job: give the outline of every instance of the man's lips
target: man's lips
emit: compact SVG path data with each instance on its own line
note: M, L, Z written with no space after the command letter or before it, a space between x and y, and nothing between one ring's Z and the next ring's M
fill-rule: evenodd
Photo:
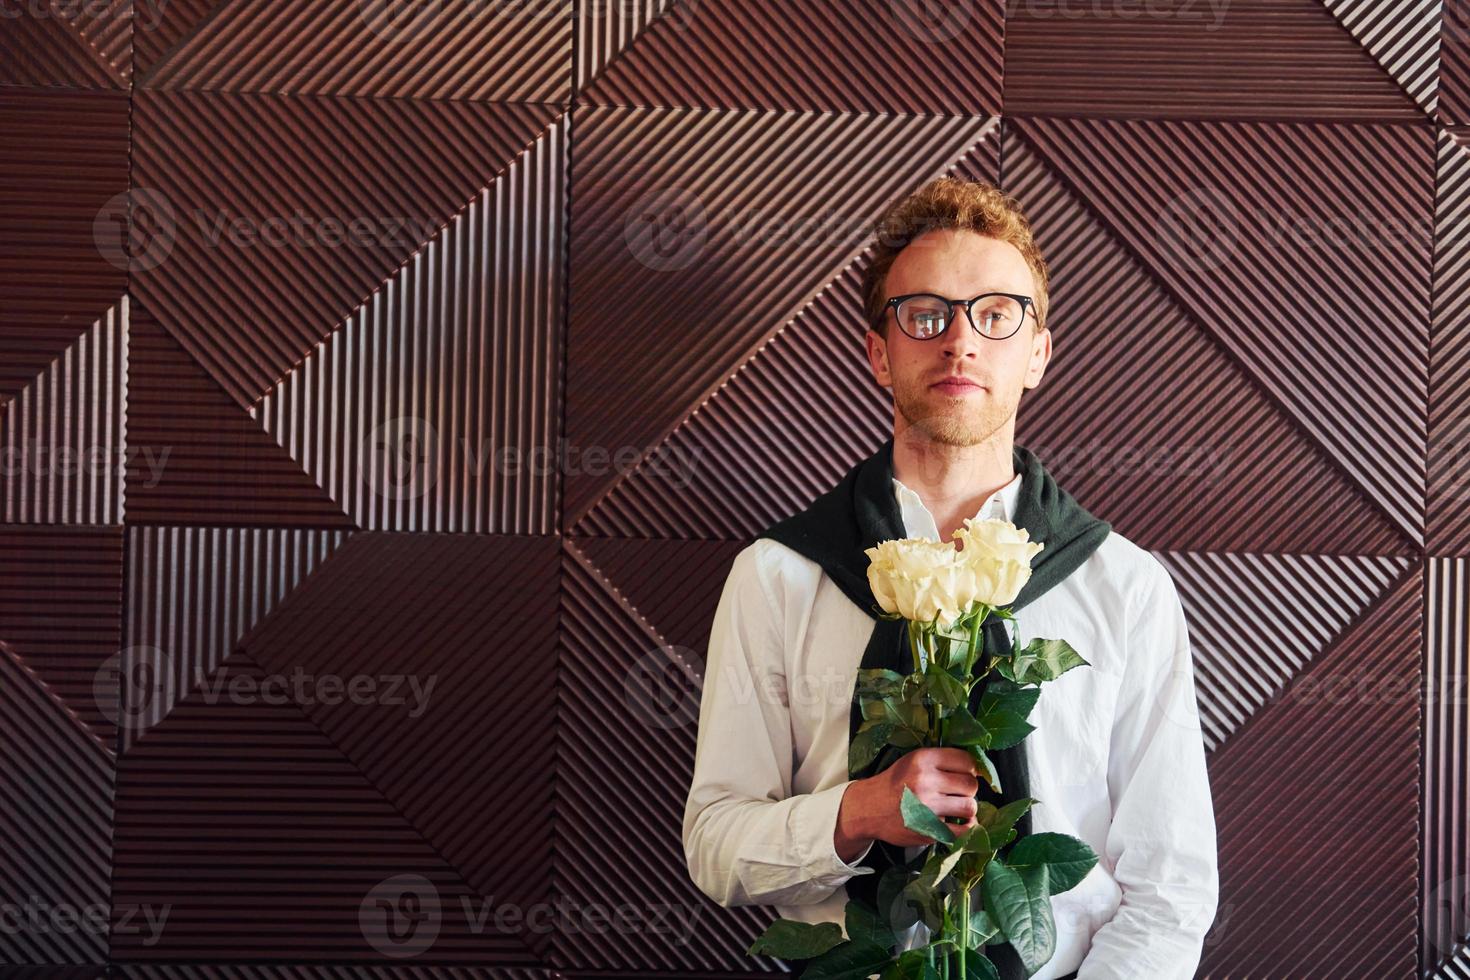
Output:
M947 377L931 385L933 389L947 394L960 395L978 393L984 390L982 386L970 379L959 377Z

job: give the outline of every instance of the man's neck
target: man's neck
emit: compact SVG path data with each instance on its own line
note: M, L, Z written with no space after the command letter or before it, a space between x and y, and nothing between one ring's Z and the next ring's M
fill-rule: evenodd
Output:
M986 499L1014 478L1013 437L1008 428L996 432L993 438L977 445L963 446L935 443L910 426L894 433L893 465L895 478L917 493L934 518L942 541L949 541L953 531L963 526L964 520L975 515Z

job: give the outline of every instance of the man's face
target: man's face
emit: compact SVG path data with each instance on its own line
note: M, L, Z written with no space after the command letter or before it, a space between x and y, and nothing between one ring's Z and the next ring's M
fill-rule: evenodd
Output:
M955 321L935 339L913 340L900 329L891 310L886 315L886 339L870 329L866 338L867 353L877 381L894 392L897 430L914 425L933 442L963 447L982 444L1014 419L1023 389L1037 387L1051 353L1050 330L1036 333L1032 313L1027 313L1019 330L1004 340L991 339L975 331L957 305ZM986 292L1006 292L1035 297L1034 283L1026 261L1014 245L966 230L929 231L906 246L890 266L884 298L923 291L954 299L969 299ZM957 372L981 387L955 387L936 384Z

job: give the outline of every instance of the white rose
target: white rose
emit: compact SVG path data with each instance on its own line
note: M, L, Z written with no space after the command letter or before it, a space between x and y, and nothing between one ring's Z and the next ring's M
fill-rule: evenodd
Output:
M877 601L886 612L898 614L911 621L928 622L938 617L941 626L948 625L975 602L981 584L974 564L963 559L952 543L935 542L920 537L885 541L864 551L870 559L868 582Z
M961 542L961 558L972 566L977 584L974 599L992 606L1006 606L1013 602L1031 576L1031 558L1045 547L1043 543L1029 541L1029 532L1006 520L996 519L977 520L967 517L964 527L955 531L952 536Z

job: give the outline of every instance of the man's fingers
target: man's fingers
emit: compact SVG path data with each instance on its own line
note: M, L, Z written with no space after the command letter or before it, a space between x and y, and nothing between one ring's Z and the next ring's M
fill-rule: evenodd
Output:
M979 781L973 774L947 772L942 784L943 792L964 797L974 797L979 789Z
M966 750L951 747L939 748L936 754L936 766L941 769L952 772L958 772L973 775L978 773L974 759Z

